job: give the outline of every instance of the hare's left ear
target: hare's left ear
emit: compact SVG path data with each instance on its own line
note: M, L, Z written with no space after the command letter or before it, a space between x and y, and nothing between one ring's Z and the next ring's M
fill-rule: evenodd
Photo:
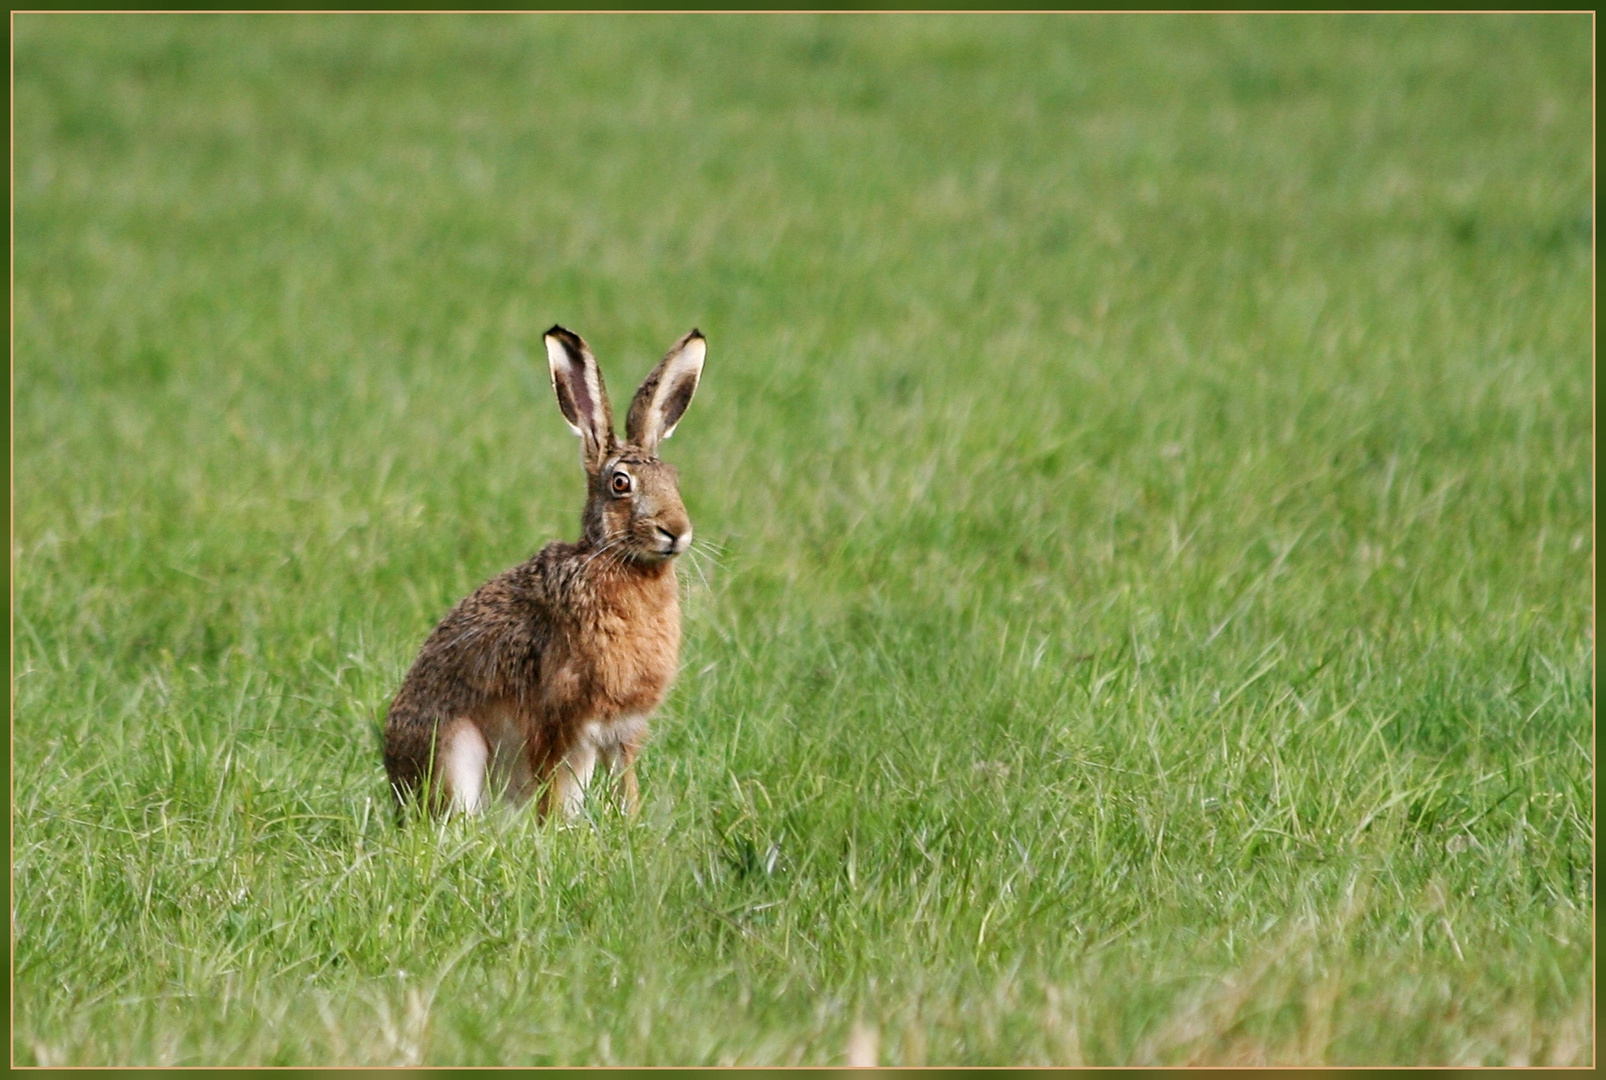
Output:
M605 388L595 359L585 342L577 334L555 325L544 337L554 392L565 420L582 441L582 461L589 472L596 472L614 446L613 420Z
M658 442L670 437L696 391L706 355L706 341L698 330L694 329L676 342L639 388L632 401L626 420L626 438L650 454L655 454Z

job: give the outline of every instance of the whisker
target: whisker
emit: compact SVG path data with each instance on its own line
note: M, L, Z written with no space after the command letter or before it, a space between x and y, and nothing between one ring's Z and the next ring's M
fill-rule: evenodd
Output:
M605 554L609 557L604 564L605 568L612 569L623 565L628 552L623 546L628 537L621 536L598 552L599 556Z
M698 560L698 553L689 548L686 554L691 557L691 564L701 581L705 589L711 589L711 586L701 564Z
M723 557L725 553L720 549L707 547L696 541L695 540L689 550L696 551L704 557L708 558L716 565L723 565Z
M616 548L624 542L625 537L620 536L606 542L595 551L591 553L581 565L579 569L583 570L602 555L609 553L610 549Z

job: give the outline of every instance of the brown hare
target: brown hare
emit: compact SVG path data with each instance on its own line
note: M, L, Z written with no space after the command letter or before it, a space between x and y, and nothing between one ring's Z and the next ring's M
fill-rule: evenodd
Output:
M580 438L588 488L580 540L573 544L554 541L524 563L492 579L455 606L428 637L390 706L384 727L384 762L400 811L427 791L427 810L475 813L499 794L517 806L539 794L539 813L577 815L596 767L603 766L623 807L633 812L639 799L634 764L648 733L647 718L662 701L677 672L681 624L673 559L692 543L692 527L679 494L677 470L656 457L659 442L671 435L697 389L707 348L697 329L680 338L646 378L629 406L624 443L617 443L604 383L592 353L580 337L556 325L544 336L553 388L563 417Z

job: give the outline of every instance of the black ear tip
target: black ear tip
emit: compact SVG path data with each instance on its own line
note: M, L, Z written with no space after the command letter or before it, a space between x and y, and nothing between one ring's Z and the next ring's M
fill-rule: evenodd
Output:
M555 324L546 332L545 336L574 337L573 333L565 328L558 324Z

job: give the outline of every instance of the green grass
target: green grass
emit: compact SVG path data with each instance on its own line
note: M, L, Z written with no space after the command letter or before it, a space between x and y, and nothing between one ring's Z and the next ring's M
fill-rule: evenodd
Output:
M856 1027L887 1063L1587 1063L1593 1060L1592 24L1589 17L151 17L18 15L15 46L12 1054L16 1063L842 1063ZM621 399L676 336L698 325L712 343L702 391L667 450L700 536L721 545L687 570L684 668L643 761L644 813L552 829L521 815L399 831L391 824L376 727L433 621L475 585L578 526L577 453L547 388L538 334L556 320L587 335Z

